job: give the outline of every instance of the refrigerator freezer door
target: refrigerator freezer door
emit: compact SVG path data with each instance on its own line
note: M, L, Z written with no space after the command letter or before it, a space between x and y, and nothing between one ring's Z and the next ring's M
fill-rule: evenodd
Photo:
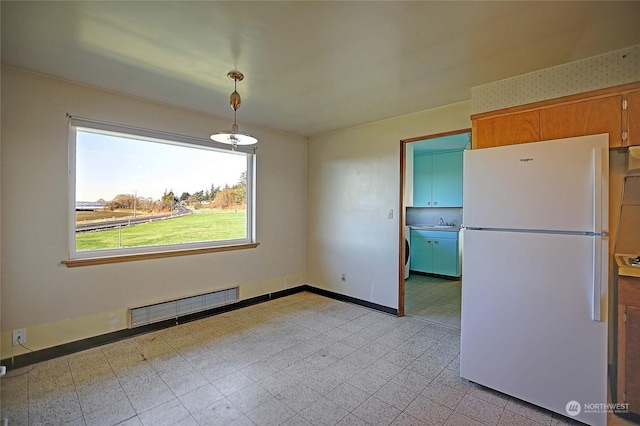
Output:
M581 405L606 403L607 361L607 322L592 321L594 294L594 249L593 242L599 238L577 235L527 233L472 230L466 229L463 264L460 375L469 380L567 416L566 406L571 401L578 401ZM583 408L575 419L594 425L605 425L606 415L603 411L591 412ZM607 280L599 284L601 316L606 319ZM606 237L602 246L606 249Z
M601 233L608 230L608 136L604 134L484 149L465 151L463 176L464 182L464 226L470 228L521 229Z

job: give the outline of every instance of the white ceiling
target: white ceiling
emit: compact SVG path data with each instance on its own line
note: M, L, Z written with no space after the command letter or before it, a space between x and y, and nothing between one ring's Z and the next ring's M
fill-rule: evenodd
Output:
M4 64L212 114L233 118L227 100L234 86L225 74L235 68L245 73L245 80L237 85L244 102L238 113L240 125L245 122L306 136L310 136L469 99L471 87L595 55L640 43L640 2L402 2L312 2L116 1L39 2L1 1L1 57Z

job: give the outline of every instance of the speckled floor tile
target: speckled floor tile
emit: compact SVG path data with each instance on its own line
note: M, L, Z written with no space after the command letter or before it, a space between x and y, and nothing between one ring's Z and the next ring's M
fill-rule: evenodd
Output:
M301 383L299 383L291 387L276 395L277 400L283 403L296 412L299 412L313 404L322 397L322 395L310 387ZM330 393L335 394L335 391Z
M366 422L352 414L349 414L341 420L336 426L370 426L371 424Z
M472 426L480 424L504 425L577 424L572 420L469 382L458 377L460 333L449 325L453 322L445 310L453 306L433 308L431 315L445 318L441 324L410 317L401 318L309 293L301 293L102 346L10 372L0 382L3 417L8 417L10 425L61 424L97 426L106 425L134 426L159 425L290 426L361 425L423 426L427 425ZM444 293L452 293L451 280L439 283ZM627 425L626 420L611 416L610 425Z
M326 398L348 411L351 412L369 398L369 394L348 383L343 383L328 394L327 393Z
M403 410L420 394L414 390L404 387L393 382L388 382L373 395L380 400L385 402L400 410Z
M387 403L378 399L373 396L368 399L351 413L369 424L385 426L391 424L400 413L401 411Z
M335 425L348 415L348 411L342 408L333 402L323 397L321 398L309 407L301 411L300 414L303 418L314 426L331 426Z
M457 412L480 422L493 425L497 424L504 410L503 407L493 404L467 393L463 398L456 409Z
M453 411L449 408L420 395L409 404L409 406L403 411L406 413L422 422L423 425L443 425L449 417Z
M277 400L273 399L255 407L246 414L249 419L259 426L278 426L285 422L296 414L293 410Z
M275 397L257 384L251 382L251 384L227 396L230 401L245 414L254 408L271 400Z
M226 426L233 421L244 416L245 415L226 398L223 398L218 400L206 407L191 414L197 423L201 425L222 426Z
M421 395L452 409L456 408L464 396L465 393L441 383L434 381L424 389Z
M125 421L133 417L136 417L136 412L128 399L124 399L95 411L84 416L87 425L96 426L100 426L115 425Z
M177 398L162 404L140 414L138 416L144 426L168 426L173 425L185 418L191 417L189 412L181 403Z

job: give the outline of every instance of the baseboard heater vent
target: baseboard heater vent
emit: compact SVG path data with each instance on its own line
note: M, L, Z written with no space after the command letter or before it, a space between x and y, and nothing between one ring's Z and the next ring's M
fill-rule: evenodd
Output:
M210 309L233 303L238 301L239 289L238 287L228 289L204 294L170 301L130 309L130 328L133 328L169 319L178 318L185 315Z

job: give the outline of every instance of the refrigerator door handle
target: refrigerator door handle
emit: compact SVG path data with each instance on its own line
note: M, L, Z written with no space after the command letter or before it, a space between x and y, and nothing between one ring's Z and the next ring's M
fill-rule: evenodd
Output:
M596 236L593 239L593 268L592 303L592 311L591 316L593 321L599 322L603 322L602 305L603 289L607 291L608 273L608 257L604 254L608 254L608 237Z

